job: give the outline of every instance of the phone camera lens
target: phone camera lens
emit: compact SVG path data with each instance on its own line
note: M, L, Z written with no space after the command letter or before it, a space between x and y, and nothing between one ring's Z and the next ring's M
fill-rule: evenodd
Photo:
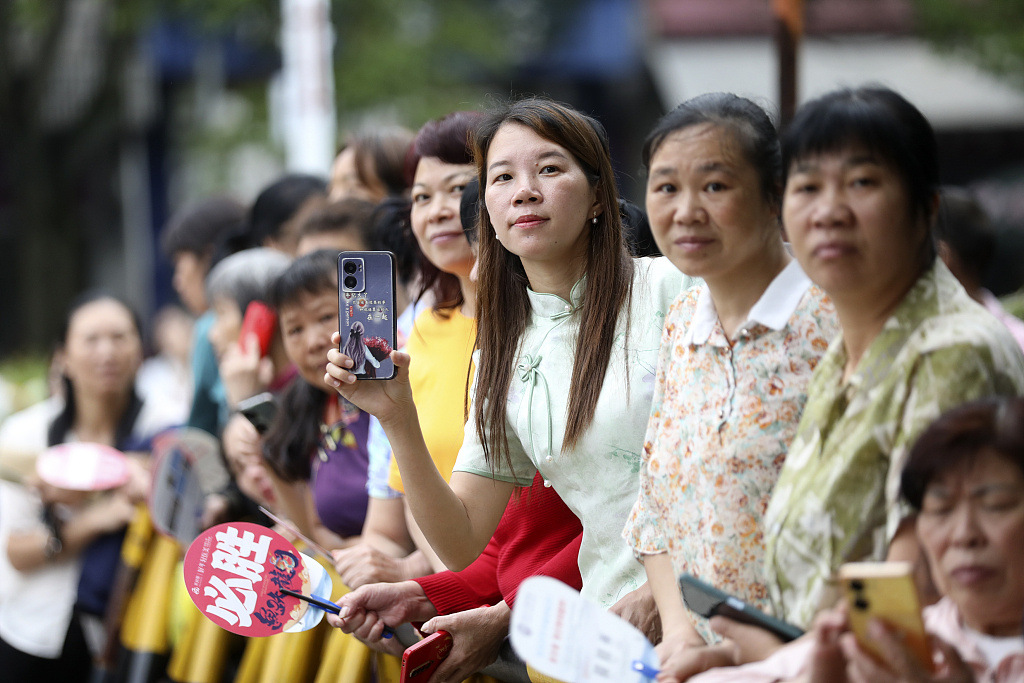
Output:
M863 598L857 598L853 603L855 608L862 611L869 609L870 604L867 599Z
M357 264L353 261L348 261L344 263L343 269L344 267L344 272L350 275L355 274L357 270Z
M351 275L344 277L344 286L350 289L355 288L358 283L357 278Z
M864 585L862 581L857 579L855 579L850 582L850 587L855 591L861 591L864 589Z

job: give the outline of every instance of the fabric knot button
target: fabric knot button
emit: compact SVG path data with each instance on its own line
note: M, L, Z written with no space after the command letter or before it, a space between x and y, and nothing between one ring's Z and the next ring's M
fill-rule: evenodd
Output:
M534 357L524 353L516 367L520 380L527 385L525 403L527 414L527 429L531 437L531 449L533 462L538 463L542 455L552 453L552 425L549 390L543 373L538 367L541 361L541 356ZM539 385L543 393L543 403L540 410L546 419L546 444L540 434L534 427L534 390ZM538 440L547 447L538 452Z
M534 378L541 359L540 355L535 358L529 355L525 355L516 367L521 381L525 382L529 382Z
M550 480L544 479L543 483L544 487L549 488L551 487L551 483Z
M547 462L551 462L553 461L553 457L551 455L547 455L545 459Z
M549 316L550 320L554 321L558 321L569 318L573 314L574 310L571 304L565 304L561 311L555 313Z

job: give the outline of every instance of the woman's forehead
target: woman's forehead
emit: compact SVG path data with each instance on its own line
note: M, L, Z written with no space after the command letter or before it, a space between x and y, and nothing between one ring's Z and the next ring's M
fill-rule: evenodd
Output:
M70 335L86 328L92 328L101 325L135 328L131 312L122 304L114 299L105 298L89 302L83 305L74 312L69 320L68 331Z
M959 459L934 475L925 490L925 494L934 493L946 493L955 490L968 494L997 485L1001 488L1006 488L1024 491L1024 471L1019 463L991 448L983 448L971 456Z

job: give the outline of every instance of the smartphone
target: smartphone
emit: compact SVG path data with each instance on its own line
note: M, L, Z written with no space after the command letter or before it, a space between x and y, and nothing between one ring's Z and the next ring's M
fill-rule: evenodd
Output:
M244 315L239 336L239 344L244 344L250 334L255 334L259 341L260 356L264 357L268 354L277 323L277 317L274 311L266 304L260 301L251 301L247 307Z
M383 251L341 252L338 258L339 316L341 339L340 350L355 361L350 371L360 379L392 379L396 373L390 357L397 335L395 308L395 257L391 252Z
M400 679L400 683L427 683L434 672L451 651L454 642L449 632L439 631L408 647L403 654Z
M677 580L685 603L689 609L706 618L718 615L740 622L760 627L774 634L784 642L789 642L803 636L803 631L795 626L766 614L755 607L708 584L687 573L682 573Z
M873 618L878 618L901 633L904 644L926 671L933 671L933 661L922 619L921 609L913 574L913 565L908 562L864 562L843 564L840 568L838 574L848 606L850 627L862 647L883 662L884 656L867 633L868 622Z
M277 411L277 403L273 394L269 392L264 392L240 401L237 405L237 410L250 421L260 434L264 434L269 430Z

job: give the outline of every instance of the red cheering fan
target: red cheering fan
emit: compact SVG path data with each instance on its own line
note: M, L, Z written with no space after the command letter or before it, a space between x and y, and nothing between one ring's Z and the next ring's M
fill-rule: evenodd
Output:
M246 636L268 636L283 632L305 631L319 623L330 600L333 587L330 577L321 565L303 555L286 539L272 530L254 523L225 523L208 529L191 544L184 559L184 576L190 597L205 616L228 631ZM316 598L321 607L310 604L310 597Z

